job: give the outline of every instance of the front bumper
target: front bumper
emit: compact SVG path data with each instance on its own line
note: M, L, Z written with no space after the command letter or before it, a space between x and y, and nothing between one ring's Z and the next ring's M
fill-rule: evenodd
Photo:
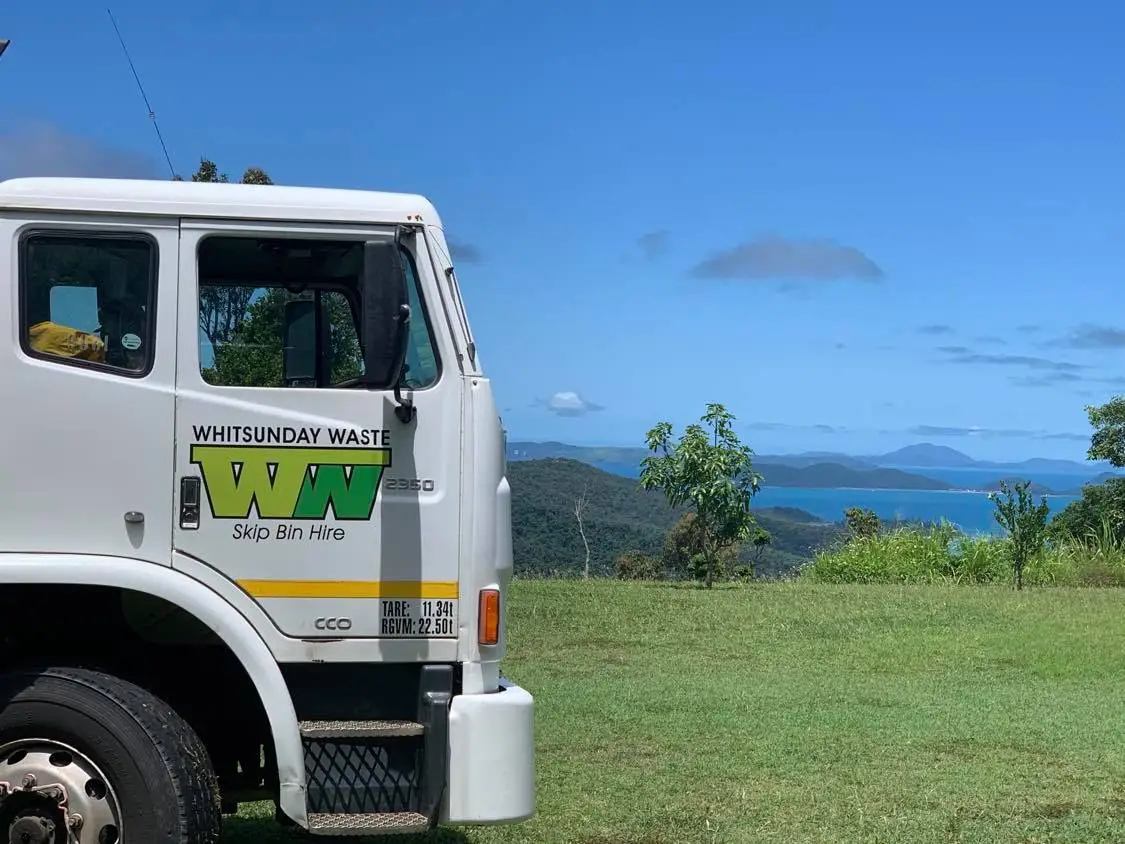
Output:
M491 824L521 821L533 816L535 791L534 760L533 698L526 690L501 678L497 692L454 696L449 711L449 776L441 817L441 822L455 824Z

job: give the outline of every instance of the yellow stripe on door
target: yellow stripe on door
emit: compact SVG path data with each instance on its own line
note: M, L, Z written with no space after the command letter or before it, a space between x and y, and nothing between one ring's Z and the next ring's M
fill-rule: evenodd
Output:
M459 595L459 582L395 581L343 581L321 580L269 580L253 579L236 581L240 587L254 598L295 598L432 599L457 599Z

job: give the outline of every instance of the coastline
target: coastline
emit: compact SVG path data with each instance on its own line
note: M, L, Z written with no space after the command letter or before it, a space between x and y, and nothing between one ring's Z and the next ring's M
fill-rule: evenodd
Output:
M996 534L1001 531L995 521L995 508L986 490L964 488L943 490L847 488L824 488L765 486L753 498L752 506L754 510L787 507L803 510L823 522L841 523L848 508L857 507L875 512L882 519L888 521L918 521L934 523L945 520L957 525L967 534ZM1047 502L1052 513L1060 510L1079 497L1065 494L1047 494Z
M987 495L998 490L990 490L975 488L960 488L938 489L916 488L878 487L815 487L778 485L763 485L762 489L813 490L848 492L878 492L916 494L920 493L933 494L951 493ZM1079 492L1062 492L1052 491L1044 493L1033 493L1034 498L1042 495L1051 498L1079 498Z

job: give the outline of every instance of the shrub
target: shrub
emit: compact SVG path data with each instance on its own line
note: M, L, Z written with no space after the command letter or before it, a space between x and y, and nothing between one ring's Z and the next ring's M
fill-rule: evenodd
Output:
M615 565L615 571L618 579L627 580L659 580L664 578L664 569L659 559L639 551L629 551L618 556Z
M882 524L877 514L873 510L857 507L850 507L845 512L845 522L852 535L856 537L872 537L877 535L881 532Z
M708 559L705 530L696 513L688 512L681 517L668 533L663 546L661 567L679 577L687 577L703 581L708 575ZM712 563L711 572L714 579L722 580L726 578L735 565L740 553L740 544L734 543L725 546L709 558Z
M871 537L856 537L821 552L801 570L801 578L827 583L1001 583L1010 581L1012 574L1012 542L1009 537L971 536L946 523L935 527L902 527ZM1107 521L1100 530L1078 538L1054 541L1029 558L1023 571L1024 585L1091 587L1125 587L1125 544L1116 538L1114 526Z
M746 564L738 564L734 568L730 575L734 580L746 582L754 579L754 567Z
M802 575L814 581L840 583L932 583L944 581L980 583L994 582L1005 578L1008 571L1006 540L993 540L983 537L969 537L947 521L936 526L922 527L901 527L872 536L855 536L847 541L817 554Z
M1085 484L1082 488L1081 498L1069 504L1051 519L1048 529L1050 538L1057 542L1070 542L1076 540L1084 544L1090 535L1111 535L1117 545L1125 541L1125 478L1112 478L1100 483Z

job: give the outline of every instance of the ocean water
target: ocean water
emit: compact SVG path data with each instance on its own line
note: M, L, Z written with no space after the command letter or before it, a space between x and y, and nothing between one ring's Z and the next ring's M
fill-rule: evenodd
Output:
M984 492L904 490L826 489L766 486L753 499L753 508L780 507L796 507L826 521L841 521L846 509L854 506L872 510L883 519L918 520L937 522L944 519L955 524L969 534L997 534L1002 531L994 518L995 507ZM983 484L998 480L1003 474L995 470L963 469L913 469L912 473L935 477L948 483L966 485ZM1043 484L1052 489L1078 489L1086 478L1080 475L1064 475L1034 473L1027 479ZM636 466L606 462L594 464L605 471L634 478L640 473ZM1074 495L1048 495L1047 500L1052 514L1078 498Z
M1000 529L993 516L995 509L985 493L950 491L820 489L765 487L753 499L753 508L778 507L796 507L827 521L840 521L846 509L855 506L872 510L883 519L915 519L936 522L944 518L971 534L998 534ZM1052 513L1062 509L1078 496L1047 496L1048 505Z
M1027 473L1011 472L995 469L967 468L941 468L897 466L893 468L913 474L934 478L959 487L981 486L992 483L1006 477L1014 477L1018 480L1029 480L1059 492L1068 492L1080 489L1082 485L1102 470L1093 470L1085 474L1077 473L1033 472Z

